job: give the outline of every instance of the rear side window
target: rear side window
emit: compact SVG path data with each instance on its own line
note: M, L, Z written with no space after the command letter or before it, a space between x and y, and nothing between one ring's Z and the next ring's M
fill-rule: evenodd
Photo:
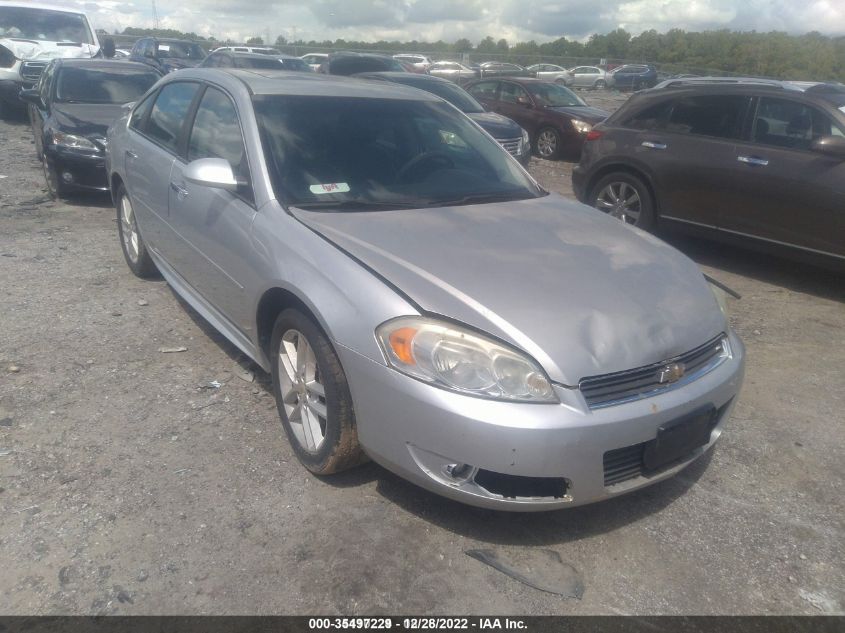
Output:
M812 107L796 101L766 97L761 97L752 130L752 140L758 143L786 148L808 150L815 139L825 136L845 136L839 126L823 113Z
M663 102L651 105L635 113L623 123L624 127L647 131L664 129L668 120L672 105L672 101L663 101Z
M748 98L740 95L707 95L705 96L685 97L675 101L666 128L670 132L699 135L720 138L738 138L742 118Z
M198 87L196 83L179 82L166 85L161 90L152 109L146 130L147 135L171 151L177 153L179 136L186 117Z

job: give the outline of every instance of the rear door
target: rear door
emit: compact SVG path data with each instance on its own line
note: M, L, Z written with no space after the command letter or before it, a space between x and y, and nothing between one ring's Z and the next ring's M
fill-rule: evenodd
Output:
M760 96L755 102L755 110L747 141L737 143L734 159L735 177L726 182L725 204L721 208L719 224L723 229L812 250L845 256L845 161L810 150L813 140L823 136L845 137L845 129L823 110L804 101L800 97Z
M251 275L248 254L252 252L251 225L256 212L251 182L250 168L237 109L233 100L222 90L209 85L202 96L187 138L186 160L179 157L173 164L169 190L171 222L182 241L180 260L184 268L183 277L243 332L250 327L250 311L245 298L244 289ZM182 173L189 162L204 158L220 158L229 162L238 181L244 184L235 192L188 183Z
M169 187L171 171L184 130L184 124L200 85L194 82L173 82L167 84L156 94L151 95L136 108L130 121L130 133L124 157L128 191L142 232L147 244L162 254L178 271L178 242L169 221Z
M750 98L742 95L687 95L664 101L638 114L629 126L639 130L627 139L636 160L645 163L652 175L657 195L660 216L683 222L714 227L718 221L720 207L724 204L725 181L733 177L736 162L735 145L741 134L742 124Z

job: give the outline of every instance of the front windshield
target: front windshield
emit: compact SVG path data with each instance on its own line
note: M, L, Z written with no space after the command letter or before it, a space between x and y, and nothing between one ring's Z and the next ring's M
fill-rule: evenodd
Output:
M94 40L83 15L74 13L34 8L8 7L0 6L0 37L45 41L93 44Z
M415 81L412 79L408 81L400 80L396 82L423 90L436 95L447 101L465 113L480 113L484 112L484 108L470 95L464 90L455 84L450 82L438 81Z
M274 188L279 199L287 204L311 209L350 210L440 206L497 200L513 200L537 197L544 193L503 149L461 113L445 103L397 99L349 98L318 96L265 95L254 97L254 104Z
M531 93L546 105L553 106L586 106L587 104L571 90L558 84L541 82L528 86Z
M153 72L129 70L114 71L105 69L92 69L65 67L60 70L56 89L56 100L61 102L99 104L125 104L136 100L141 96L159 79L159 75Z
M199 45L188 42L160 42L157 46L158 58L186 59L191 60L202 60L206 56L203 50Z

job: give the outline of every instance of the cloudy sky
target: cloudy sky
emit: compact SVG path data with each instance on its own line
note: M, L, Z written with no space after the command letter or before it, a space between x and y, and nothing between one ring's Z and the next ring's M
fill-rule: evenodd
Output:
M845 35L845 0L179 0L156 0L160 25L223 39L243 40L256 34L274 40L279 34L289 39L409 40L450 41L464 37L476 42L488 34L512 42L529 40L546 41L563 36L576 39L622 27L635 34L651 28L663 31L673 28L699 30L723 28L760 31L777 30L800 33L816 30L826 34ZM128 26L153 27L152 0L52 0L51 4L82 8L92 17L96 27L114 32Z

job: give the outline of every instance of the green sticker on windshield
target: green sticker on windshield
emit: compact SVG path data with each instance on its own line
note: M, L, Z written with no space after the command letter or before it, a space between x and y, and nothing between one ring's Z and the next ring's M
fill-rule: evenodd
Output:
M310 191L314 194L319 195L339 193L348 193L350 190L348 183L330 183L326 184L310 185Z

